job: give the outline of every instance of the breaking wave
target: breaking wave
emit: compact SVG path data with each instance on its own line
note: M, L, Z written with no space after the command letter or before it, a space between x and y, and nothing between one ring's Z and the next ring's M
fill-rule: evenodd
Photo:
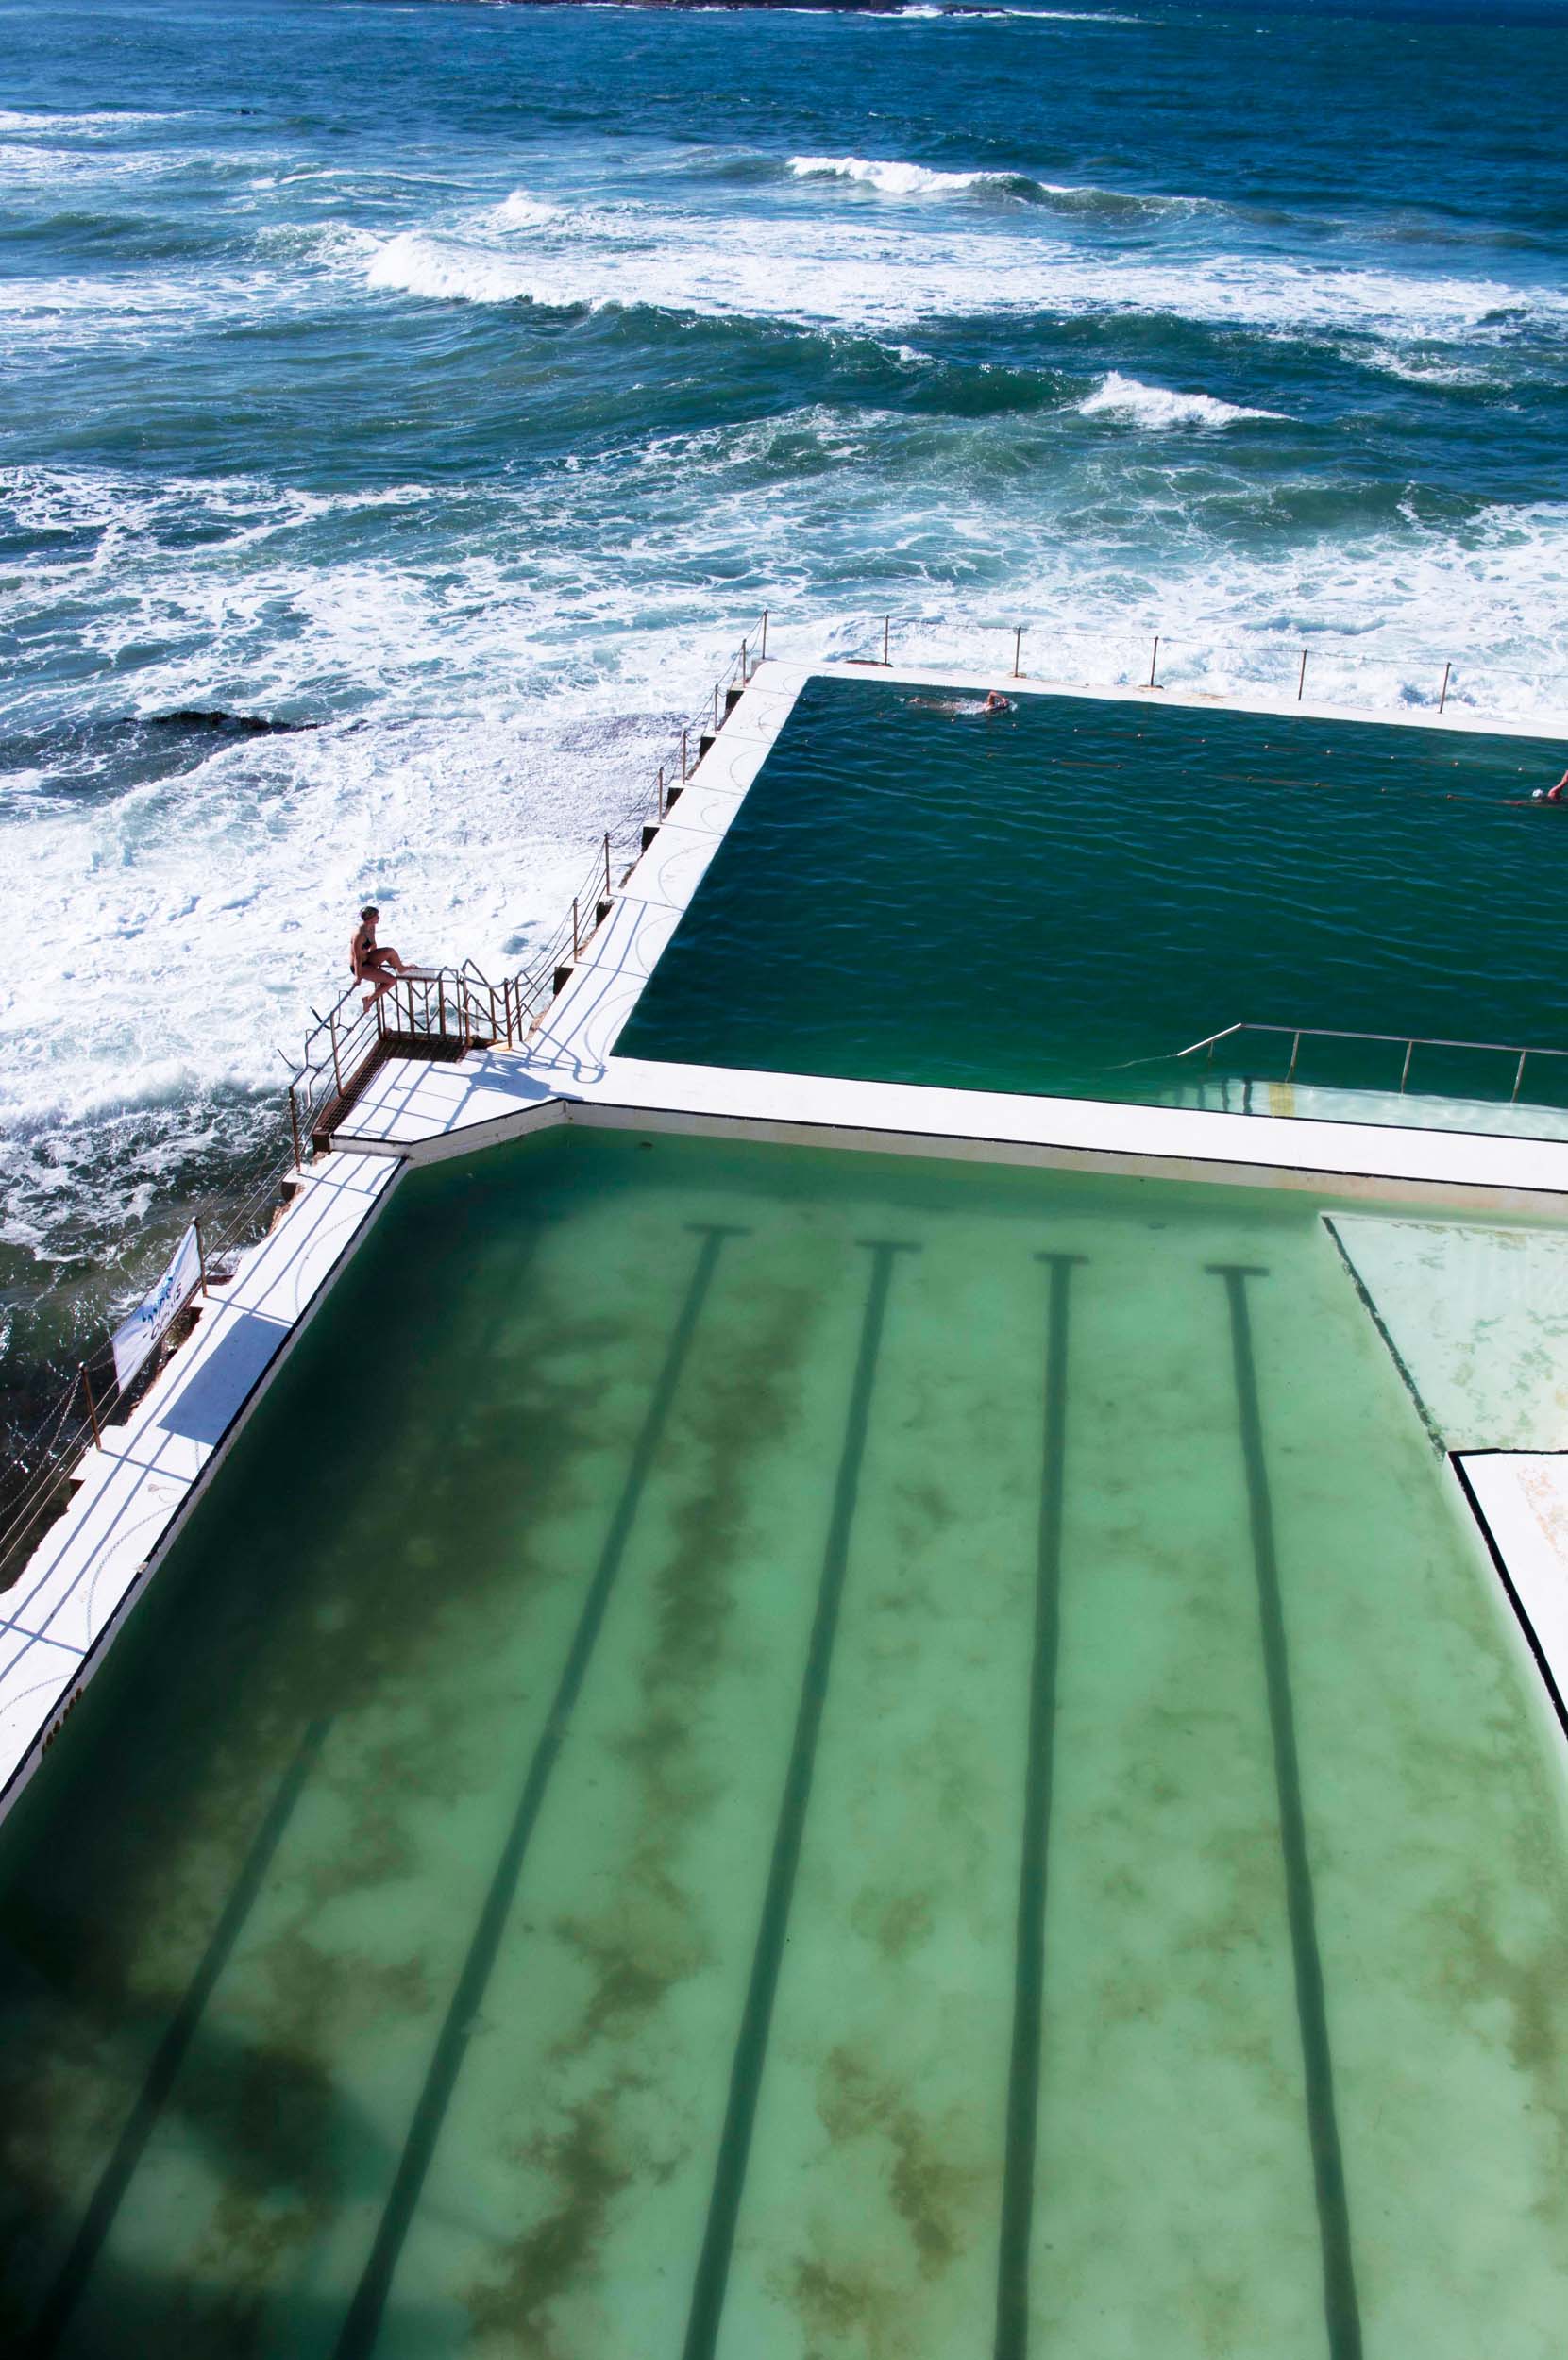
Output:
M1234 404L1205 394L1186 394L1145 383L1113 370L1077 406L1078 413L1086 417L1107 417L1155 430L1184 427L1218 429L1244 420L1280 420L1284 413L1270 409Z

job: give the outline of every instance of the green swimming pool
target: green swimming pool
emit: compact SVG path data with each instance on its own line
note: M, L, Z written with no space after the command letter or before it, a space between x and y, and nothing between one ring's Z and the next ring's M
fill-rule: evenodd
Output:
M530 2360L1410 2360L1553 2352L1568 2307L1568 1820L1561 1744L1491 1571L1456 1512L1411 1405L1307 1199L573 1131L409 1177L254 1423L0 1840L0 2335L8 2348L87 2355L528 2355Z
M1568 747L1460 731L1296 718L1142 701L1021 693L1011 715L977 718L972 700L888 683L818 677L807 683L616 1045L628 1056L956 1087L1161 1100L1199 1077L1171 1054L1236 1023L1564 1049L1559 978L1568 812L1531 806L1529 793L1560 775ZM1302 1086L1394 1092L1404 1050L1308 1041L1295 1066ZM1482 1102L1508 1099L1514 1061L1424 1050L1411 1082L1421 1091ZM1278 1078L1290 1045L1255 1037L1206 1072ZM1568 1058L1532 1065L1527 1097L1568 1106Z

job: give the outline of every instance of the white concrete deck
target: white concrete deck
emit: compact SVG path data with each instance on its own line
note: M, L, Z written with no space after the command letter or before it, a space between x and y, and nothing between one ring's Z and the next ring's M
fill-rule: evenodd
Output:
M70 1508L48 1530L15 1587L0 1595L0 1814L10 1807L107 1649L108 1643L181 1524L201 1482L222 1459L250 1408L261 1396L402 1170L394 1159L335 1154L298 1174L302 1191L286 1218L245 1256L234 1278L204 1302L194 1335L177 1352L125 1424L105 1425L102 1445L85 1453Z
M1461 1455L1455 1462L1531 1646L1561 1726L1568 1733L1568 1458L1560 1455L1497 1453Z

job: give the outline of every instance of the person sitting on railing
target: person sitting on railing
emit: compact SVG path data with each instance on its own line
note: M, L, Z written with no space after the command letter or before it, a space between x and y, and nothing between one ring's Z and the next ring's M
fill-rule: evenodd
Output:
M351 938L350 954L351 970L356 981L368 986L362 1004L366 1010L408 970L406 964L395 949L378 944L377 933L379 912L376 905L367 905L361 910L361 923Z

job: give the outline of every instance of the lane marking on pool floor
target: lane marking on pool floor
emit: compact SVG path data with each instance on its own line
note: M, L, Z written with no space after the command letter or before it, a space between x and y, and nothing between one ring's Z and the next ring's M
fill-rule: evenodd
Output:
M529 1846L586 1675L724 1244L750 1232L733 1224L688 1223L702 1239L547 1720L535 1745L518 1802L437 2040L372 2248L334 2349L336 2360L363 2360L374 2349L393 2280L503 1937Z
M1291 1695L1289 1654L1246 1281L1270 1275L1267 1270L1254 1265L1216 1264L1206 1267L1225 1284L1280 1822L1288 1910L1323 2268L1324 2312L1330 2360L1360 2360L1362 2340L1324 1996Z
M1087 1260L1081 1255L1047 1251L1035 1256L1049 1272L1043 1443L1026 1762L1016 1937L1015 1999L1009 2068L999 2249L995 2360L1024 2360L1029 2337L1028 2296L1041 2058L1049 1833L1053 1795L1066 1455L1070 1290L1072 1269Z
M889 1291L896 1256L921 1251L910 1241L858 1240L873 1258L814 1618L749 1986L740 2020L706 2226L697 2267L683 2350L684 2360L714 2360L763 2077L832 1664Z

